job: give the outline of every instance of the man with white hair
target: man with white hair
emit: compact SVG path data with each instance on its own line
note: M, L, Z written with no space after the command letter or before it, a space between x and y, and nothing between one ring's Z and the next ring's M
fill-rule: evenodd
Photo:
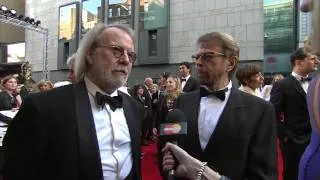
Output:
M116 90L126 82L136 59L136 54L134 50L134 36L131 29L121 25L110 25L98 24L85 35L80 44L76 57L75 72L77 83L61 87L47 92L30 95L25 101L19 112L13 120L4 140L4 159L3 178L9 180L13 179L52 180L98 180L121 179L141 179L140 150L140 123L143 118L144 110L142 106L125 94Z

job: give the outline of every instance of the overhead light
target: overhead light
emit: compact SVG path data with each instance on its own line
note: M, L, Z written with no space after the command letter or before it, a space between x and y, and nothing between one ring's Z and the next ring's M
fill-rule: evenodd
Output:
M10 13L15 16L17 14L16 10L12 9L11 11L10 9Z
M1 10L3 11L7 11L9 9L5 6L1 6Z

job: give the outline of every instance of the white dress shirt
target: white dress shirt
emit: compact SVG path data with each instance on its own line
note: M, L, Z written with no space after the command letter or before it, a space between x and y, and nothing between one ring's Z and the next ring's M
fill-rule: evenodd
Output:
M181 81L181 91L183 91L183 89L186 84L186 83L190 77L190 75L186 76L188 77L182 78L181 76L181 79L187 79L185 81Z
M198 119L198 123L199 137L202 150L204 150L211 136L215 129L221 115L225 107L230 95L230 90L232 86L231 80L227 86L228 90L226 92L226 97L224 101L223 101L212 95L205 97L201 97L200 104L200 109Z
M296 74L298 73L292 72L291 75L297 79L300 83L302 87L306 94L308 90L309 82L307 81L301 82L301 78L305 78L309 76L304 77L300 75Z
M85 83L88 90L89 98L92 110L94 122L96 130L101 160L104 180L119 179L123 179L128 176L132 168L133 161L131 154L132 153L131 146L131 140L123 108L118 108L114 111L111 110L109 105L99 106L96 104L95 95L96 92L99 92L103 94L107 94L99 88L89 79L85 76ZM117 90L109 96L118 96Z

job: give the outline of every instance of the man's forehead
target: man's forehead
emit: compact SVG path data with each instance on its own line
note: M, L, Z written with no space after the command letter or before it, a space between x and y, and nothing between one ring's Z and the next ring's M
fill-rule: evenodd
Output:
M197 52L201 53L202 52L212 51L221 52L223 51L223 48L221 46L214 44L210 44L212 45L199 45L197 48Z
M126 34L128 39L132 40L129 34L126 32L118 28L114 27L109 27L111 28L108 28L104 30L103 31L100 36L101 40L102 41L106 41L110 42L117 43L119 39L119 36L124 38Z

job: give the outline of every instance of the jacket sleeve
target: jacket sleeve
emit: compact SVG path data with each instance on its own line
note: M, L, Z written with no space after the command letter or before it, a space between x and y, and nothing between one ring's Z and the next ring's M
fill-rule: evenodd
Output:
M274 84L271 90L270 97L270 101L274 106L276 114L277 122L279 123L281 120L281 114L283 111L284 94L281 86L282 86L280 82L278 82Z
M267 105L264 110L260 117L259 121L256 125L253 134L249 148L248 168L247 179L272 180L277 180L277 160L276 137L276 120L274 110L271 105Z
M45 147L45 129L43 121L41 121L40 114L38 109L34 103L31 98L26 98L22 106L19 111L10 124L7 130L4 140L3 152L4 156L3 175L4 180L17 180L21 179L28 180L40 180L42 176L41 173L43 171L41 167L43 163Z

